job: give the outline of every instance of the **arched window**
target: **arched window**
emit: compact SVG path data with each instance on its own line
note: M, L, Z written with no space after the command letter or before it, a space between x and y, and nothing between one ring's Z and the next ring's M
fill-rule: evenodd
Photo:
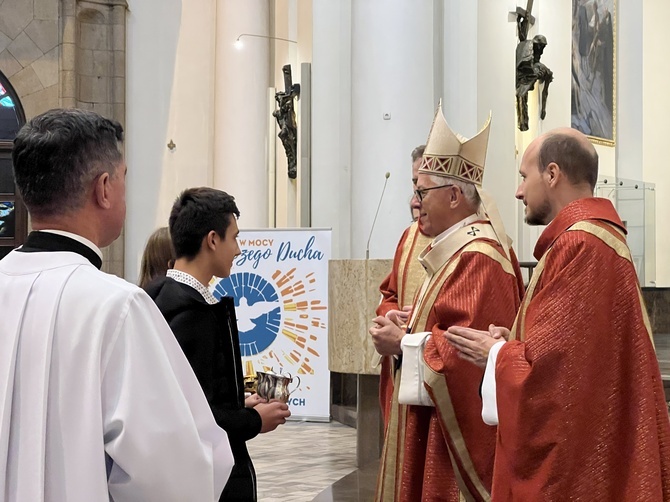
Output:
M22 113L16 96L9 86L7 79L0 72L0 141L12 141L18 132L23 122Z
M27 213L17 192L13 175L11 159L11 151L14 138L25 121L25 116L17 95L6 77L0 71L0 259L10 251L24 242L27 232Z

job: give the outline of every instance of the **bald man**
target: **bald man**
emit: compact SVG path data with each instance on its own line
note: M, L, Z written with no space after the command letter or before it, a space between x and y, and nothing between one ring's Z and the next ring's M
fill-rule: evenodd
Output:
M445 336L468 360L485 369L483 389L483 419L490 425L499 424L492 490L492 501L581 500L670 500L670 427L663 388L648 321L623 224L609 200L592 196L598 173L598 155L586 136L572 129L556 129L536 139L525 152L520 169L522 180L515 197L525 204L525 221L531 225L548 225L538 240L534 254L539 261L511 331L492 325L487 332L452 326Z

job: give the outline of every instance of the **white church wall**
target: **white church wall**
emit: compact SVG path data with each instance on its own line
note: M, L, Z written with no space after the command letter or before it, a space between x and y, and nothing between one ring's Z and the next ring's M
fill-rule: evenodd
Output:
M241 37L242 47L238 49L234 44L237 37L242 34L270 36L270 0L250 0L241 3L237 0L216 0L216 73L214 143L214 169L213 186L234 195L241 214L239 224L241 228L266 228L268 224L268 125L269 116L267 101L268 87L270 83L270 39L255 37Z
M538 229L530 229L522 223L523 209L513 196L519 180L516 173L522 152L532 137L555 127L570 126L571 0L535 1L538 23L530 34L542 33L549 39L542 61L554 71L544 122L537 119L539 94L531 95L531 133L517 133L514 115L514 52L517 42L515 23L507 16L513 2L480 0L476 3L447 0L442 4L429 0L416 2L371 0L365 2L314 0L306 10L297 0L283 0L285 15L275 29L282 28L302 45L275 51L275 66L294 61L294 80L299 81L299 62L312 60L312 226L333 228L333 258L362 258L386 172L392 173L370 248L372 258L391 258L400 232L409 222L409 152L426 139L438 97L443 96L446 118L455 130L467 136L474 135L492 110L493 116L485 186L495 194L502 217L522 259L530 259ZM135 280L146 237L157 227L167 222L168 210L179 190L191 186L215 184L214 152L228 148L215 140L216 8L215 0L129 0L128 29L128 105L127 118L128 202L129 216L126 229L126 278ZM624 16L629 4L619 9L619 93L618 148L597 145L602 175L615 176L618 155L619 175L657 183L658 194L668 190L664 183L661 121L669 108L663 88L662 45L647 42L642 60L642 41L660 32L669 8L657 0L645 0L643 19L637 12ZM670 266L658 261L658 284L670 284ZM657 225L658 257L670 239ZM263 199L269 188L245 191ZM663 197L657 197L657 215L666 210ZM632 96L642 81L645 97ZM643 77L631 75L643 60ZM256 153L258 146L245 143L243 147ZM172 139L177 146L172 152L165 146ZM285 212L283 219L288 225L295 221ZM442 23L434 21L435 11L444 17ZM261 100L267 115L267 92ZM240 202L249 209L257 200ZM633 36L636 29L644 33L643 38ZM283 148L277 148L277 157L284 156ZM641 171L641 150L646 161ZM284 190L284 205L291 201ZM293 198L297 215L299 201ZM260 204L264 216L269 211Z
M292 78L293 83L302 83L300 63L311 61L302 58L310 56L308 49L311 44L311 40L306 40L304 36L298 36L307 29L300 21L298 10L302 7L307 9L311 2L307 1L301 6L299 0L274 0L274 32L275 36L299 42L299 44L281 41L274 42L274 63L271 69L272 85L276 91L285 91L282 67L287 64L291 64ZM273 137L275 144L275 194L276 200L275 215L277 227L297 227L300 202L299 193L299 185L303 179L301 169L298 145L298 173L296 179L289 179L288 174L288 163L284 147L277 135L279 129L276 125ZM297 99L294 103L296 117L300 116L301 99ZM298 124L299 135L301 130L301 124ZM273 100L273 108L277 107ZM308 23L311 24L311 15ZM272 121L277 122L273 117Z
M515 51L517 43L516 24L508 21L509 3L495 0L480 0L477 19L477 55L478 67L477 89L478 97L477 110L478 128L491 111L492 121L484 183L484 188L494 195L507 232L512 237L516 248L518 244L518 229L517 212L519 204L515 197L518 180L515 143Z
M332 259L351 258L351 114L351 0L342 0L335 2L328 0L313 0L312 132L312 223L313 227L332 228Z
M515 70L516 24L508 21L509 4L493 0L481 0L477 2L466 2L451 0L444 3L444 46L443 81L445 101L445 117L454 130L467 137L471 137L477 133L491 114L491 125L483 186L494 197L507 232L518 246L517 202L514 196L518 181L515 151Z
M641 91L643 84L643 41L645 29L643 23L643 12L646 7L641 2L619 1L617 7L616 14L617 56L616 60L617 84L617 116L616 175L622 179L643 180L643 96Z
M352 132L352 258L363 258L386 172L391 173L370 246L370 258L389 258L393 256L397 242L402 232L412 221L408 203L412 195L410 154L414 147L425 142L432 122L436 105L433 101L433 39L432 26L433 2L429 0L415 2L372 0L365 2L352 2Z
M129 0L127 57L127 119L126 152L128 166L127 191L128 216L126 222L125 274L127 279L133 282L137 280L141 255L148 237L155 228L166 225L171 205L180 191L188 187L212 184L213 141L215 8L215 0ZM177 145L172 151L166 146L171 139Z
M313 226L333 227L333 258L364 258L370 230L387 172L391 174L370 247L370 258L390 258L402 231L410 222L409 201L411 196L410 153L414 147L425 142L435 110L432 67L433 53L433 2L426 0L419 2L334 2L314 0L313 32L312 219Z
M670 247L670 230L665 220L670 213L670 176L668 168L668 129L667 124L670 113L670 94L667 89L667 84L670 80L670 70L663 62L667 57L667 45L662 42L670 14L670 3L663 0L645 0L643 4L644 10L643 25L644 52L641 57L643 64L643 88L637 91L643 95L643 177L645 181L655 184L655 221L656 243L655 247L656 263L656 286L670 287L670 262L667 258Z

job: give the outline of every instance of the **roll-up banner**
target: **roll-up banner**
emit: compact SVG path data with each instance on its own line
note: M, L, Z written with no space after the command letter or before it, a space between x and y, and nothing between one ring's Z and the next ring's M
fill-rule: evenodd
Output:
M262 230L241 230L238 238L241 254L236 258L229 278L214 281L210 287L215 297L229 296L234 298L240 342L240 347L245 376L256 371L290 374L294 381L289 387L293 389L288 402L293 418L328 422L330 415L330 379L328 366L328 262L331 256L331 229L266 229Z

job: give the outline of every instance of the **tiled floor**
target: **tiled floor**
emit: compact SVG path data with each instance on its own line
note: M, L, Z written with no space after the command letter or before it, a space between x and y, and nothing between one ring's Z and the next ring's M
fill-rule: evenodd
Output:
M371 502L374 500L377 477L379 466L379 461L375 461L360 469L357 469L336 482L327 488L316 497L312 502Z
M260 435L247 443L257 473L259 502L309 502L335 482L356 469L356 430L337 422L325 423L303 422L289 422L273 432Z

